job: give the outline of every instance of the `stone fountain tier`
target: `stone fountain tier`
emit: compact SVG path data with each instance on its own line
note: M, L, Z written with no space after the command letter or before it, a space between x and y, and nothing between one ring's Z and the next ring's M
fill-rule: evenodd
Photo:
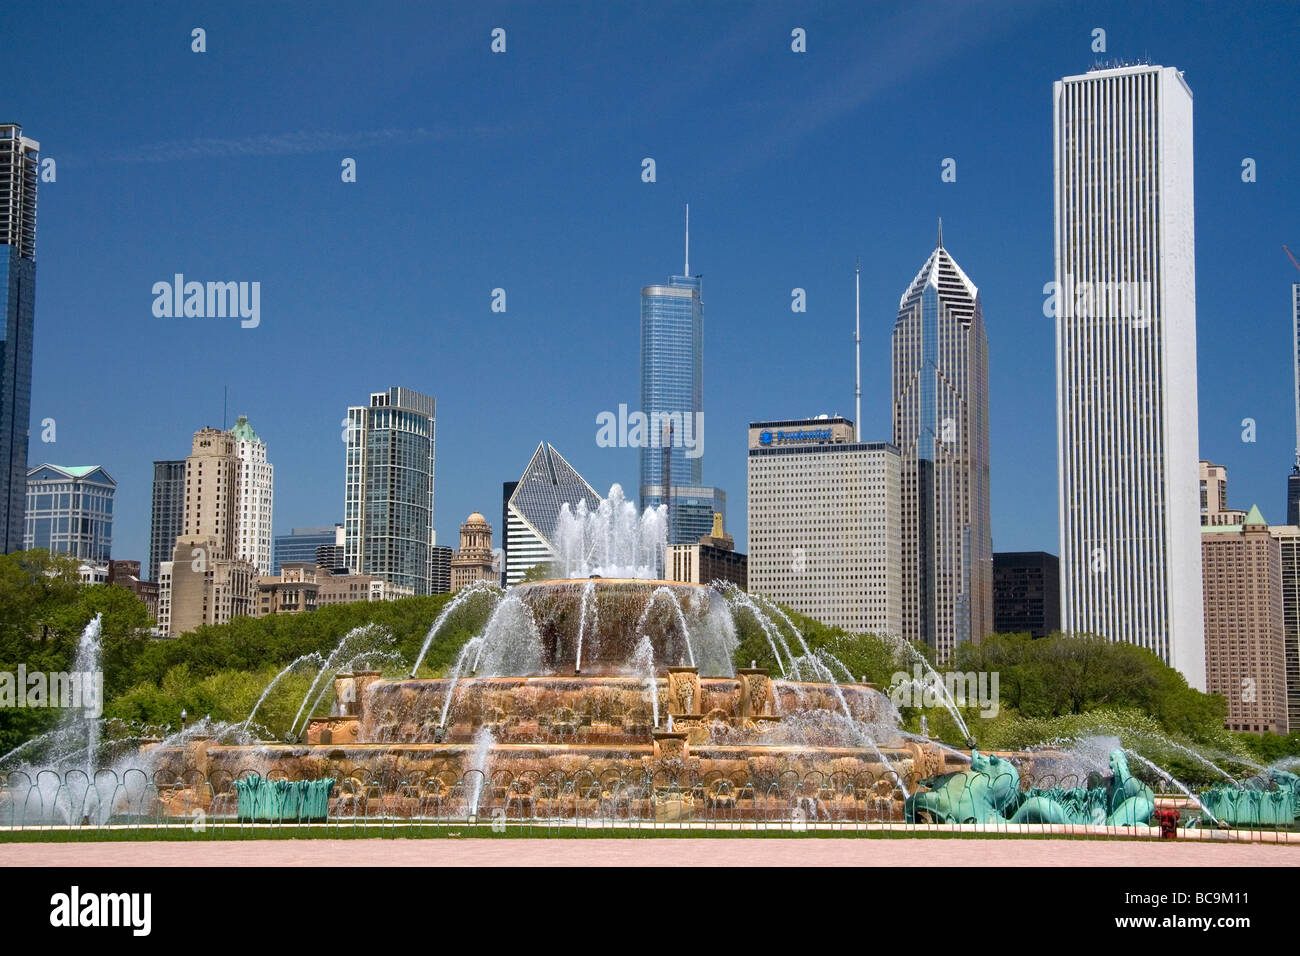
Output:
M306 741L311 744L354 743L394 744L469 743L486 728L496 742L529 743L649 744L654 730L666 730L669 719L698 746L709 740L775 745L861 746L848 722L840 718L846 705L854 720L877 727L889 727L892 710L888 698L867 684L834 685L773 679L763 670L746 670L734 677L701 677L695 668L673 667L654 681L654 703L645 678L628 675L500 677L467 680L437 679L382 680L371 671L336 678L336 699L343 702L344 714L309 721Z
M517 585L509 591L527 606L537 627L543 670L570 674L580 669L583 674L626 673L642 637L649 636L656 669L695 664L706 674L728 673L731 647L725 638L733 625L722 595L709 586L657 580L592 577L543 581ZM579 669L579 638L581 634L581 660Z

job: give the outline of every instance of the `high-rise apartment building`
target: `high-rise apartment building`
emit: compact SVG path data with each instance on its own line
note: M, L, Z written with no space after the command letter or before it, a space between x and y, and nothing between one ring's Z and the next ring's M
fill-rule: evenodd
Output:
M503 537L506 584L518 584L532 567L553 562L558 556L554 535L562 506L567 503L574 509L584 500L591 511L598 508L602 499L572 466L549 444L540 442L518 482L505 483L503 489L506 499L503 510L506 523Z
M903 613L903 637L926 642L945 661L960 643L978 641L993 631L993 557L991 535L988 370L987 345L979 291L944 248L941 224L936 248L902 295L892 337L893 441L901 457Z
M1288 733L1287 679L1281 546L1256 507L1252 507L1241 524L1204 525L1200 528L1203 554L1206 691L1224 696L1229 704L1225 727L1233 731Z
M825 623L858 633L901 633L902 621L900 458L898 447L885 442L856 442L854 424L843 418L821 418L750 423L748 439L748 512L749 546L747 570L749 589Z
M1205 646L1196 475L1198 462L1193 181L1192 94L1181 73L1173 68L1145 65L1097 70L1059 80L1054 87L1055 288L1048 304L1054 305L1057 337L1058 460L1062 625L1065 631L1096 634L1146 647L1180 671L1194 688L1205 689Z
M394 586L411 588L416 596L435 593L433 549L435 545L434 516L435 399L410 389L394 387L371 395L369 405L349 407L346 451L345 552L347 566L357 573L376 575Z
M24 519L31 398L34 319L36 206L40 143L23 136L20 125L0 123L0 306L4 311L0 318L0 554L21 549L25 532Z
M171 560L176 540L183 533L184 525L186 460L154 460L149 561L149 581L159 583L160 566L163 562Z
M272 543L273 467L268 460L267 447L250 425L246 416L240 415L231 431L236 440L236 454L240 461L238 501L239 505L236 556L253 564L259 575L270 575L273 566Z
M670 277L667 284L647 286L641 289L640 361L641 411L646 421L640 449L640 504L643 509L667 504L669 513L668 544L693 543L712 529L713 513L726 513L726 499L724 491L703 485L703 326L702 277L689 274L689 212L688 208L686 258L683 274Z
M27 476L24 549L38 548L71 555L90 563L107 566L111 556L113 505L116 483L101 466L61 466L45 463L31 469Z
M256 571L252 563L238 556L241 460L238 454L238 440L232 432L205 427L194 434L190 456L186 459L184 512L181 533L175 542L172 560L160 565L159 629L172 636L191 631L200 626L223 623L235 617L253 614L256 589Z

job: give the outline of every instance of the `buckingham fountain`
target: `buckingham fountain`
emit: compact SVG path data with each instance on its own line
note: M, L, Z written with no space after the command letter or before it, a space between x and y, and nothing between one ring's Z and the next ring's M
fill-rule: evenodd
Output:
M767 814L766 795L793 788L813 795L805 813L831 819L846 810L876 820L903 820L909 782L969 765L968 755L898 729L898 712L886 694L848 674L840 662L809 650L797 628L776 608L733 587L688 584L658 579L666 545L666 514L662 508L638 513L616 484L597 509L563 507L556 532L558 577L501 589L482 584L460 592L435 623L407 677L385 679L378 670L353 669L333 674L334 704L330 713L304 719L301 732L284 742L227 742L201 738L158 747L152 756L162 774L231 781L255 775L292 781L331 780L330 814L354 812L379 799L386 815L471 815L492 806L514 816L564 817L583 813L583 803L621 801L620 816L662 818L720 806L739 817ZM482 632L468 641L445 677L417 677L424 654L450 613L473 600L492 605ZM750 616L770 644L777 669L735 668L737 620ZM215 788L216 803L241 787Z
M1022 753L981 753L970 738L964 751L904 730L892 700L824 650L811 650L797 626L778 606L729 584L697 585L661 580L667 529L663 508L638 513L616 484L597 509L562 507L557 528L557 578L502 588L482 583L461 590L439 613L413 663L398 670L389 637L370 625L347 633L327 657L315 652L284 668L242 723L143 731L109 754L99 723L72 716L44 742L55 757L33 763L23 752L39 739L0 757L0 825L186 819L193 813L239 821L371 819L599 821L773 821L1098 827L1141 833L1160 812L1161 799L1129 771L1129 754L1159 776L1159 768L1113 741L1087 757L1083 778L1069 769L1076 756L1051 749ZM1257 779L1195 795L1185 790L1191 825L1292 826L1300 809L1300 777L1262 768ZM280 741L263 739L252 719L279 679L302 663L316 672L289 733ZM440 632L463 610L481 623L443 676L420 676L423 660ZM763 636L775 668L735 667L740 622ZM77 655L88 671L97 668L99 621L92 621ZM928 668L919 654L900 640L898 650ZM955 723L965 729L959 710L948 701Z

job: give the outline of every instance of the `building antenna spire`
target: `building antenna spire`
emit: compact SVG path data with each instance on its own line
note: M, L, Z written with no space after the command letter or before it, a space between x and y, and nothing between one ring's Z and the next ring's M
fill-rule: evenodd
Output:
M855 442L861 442L861 390L860 367L860 257L855 264L855 411Z
M938 220L938 235L937 242L938 248L943 249L942 217L940 216Z
M685 257L684 276L690 277L689 254L689 203L686 204L685 229Z

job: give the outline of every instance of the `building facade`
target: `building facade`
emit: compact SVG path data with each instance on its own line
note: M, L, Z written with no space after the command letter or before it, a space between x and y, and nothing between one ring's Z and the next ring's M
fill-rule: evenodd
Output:
M665 563L665 576L667 580L698 584L711 584L717 581L733 583L743 590L748 590L747 556L735 550L734 538L724 532L723 516L716 512L710 533L702 536L696 544L668 545Z
M250 425L246 416L240 415L231 431L236 441L236 454L240 461L238 502L239 506L238 533L236 556L253 564L259 575L270 575L273 564L272 545L273 467L268 460L267 447Z
M1057 556L1044 552L1006 552L994 554L994 629L996 633L1028 633L1036 639L1060 630L1059 563Z
M0 330L0 554L21 549L25 531L24 518L28 464L28 431L30 422L34 320L36 206L40 143L22 135L21 127L15 124L0 124L0 308L4 309Z
M454 549L449 546L441 545L434 545L431 550L431 577L430 594L445 594L451 592L452 570L452 563L454 556Z
M896 446L885 442L855 442L853 424L844 418L821 418L750 423L748 439L748 510L749 550L747 568L749 589L824 623L858 633L902 633L900 454Z
M221 624L235 617L253 615L257 571L251 562L238 557L240 509L239 502L241 463L234 434L215 428L204 428L194 434L190 456L186 460L184 513L181 533L176 540L171 561L162 563L159 576L159 627L166 618L166 634L173 637L205 625Z
M435 398L397 386L371 395L369 405L348 408L344 529L346 565L356 572L375 575L394 585L411 588L416 595L434 594L433 549L436 544L434 526Z
M474 511L460 527L460 546L451 562L451 591L455 592L479 581L497 583L500 576L492 551L492 539L493 529L482 514Z
M1292 352L1294 384L1294 409L1296 433L1296 442L1292 467L1288 477L1286 517L1287 525L1300 526L1300 283L1292 283L1291 290L1293 348Z
M328 575L320 574L317 578L317 607L365 601L389 601L414 596L414 588L394 585L374 575L364 574L348 574Z
M273 556L274 573L278 574L284 564L313 561L325 567L335 567L331 564L325 564L317 560L319 549L323 547L333 547L336 543L340 526L330 527L315 527L293 528L288 535L278 535L274 537ZM346 566L340 562L339 567Z
M152 493L149 568L149 580L158 583L161 563L171 560L176 540L183 533L184 525L186 460L154 460L154 475Z
M1058 462L1062 624L1065 631L1094 634L1147 647L1182 673L1194 688L1205 689L1205 645L1196 478L1198 451L1191 91L1178 70L1157 66L1129 66L1064 78L1054 84L1055 283L1048 301L1057 321Z
M987 343L979 291L944 248L941 227L937 247L901 296L892 339L893 435L901 456L903 611L903 637L934 647L940 660L947 660L959 644L979 640L993 631L993 557L991 535L988 373Z
M532 567L554 561L558 555L553 539L561 508L566 502L575 508L580 501L585 501L590 511L598 508L602 499L572 466L549 444L541 441L519 480L504 486L508 494L504 508L506 524L503 537L506 585L518 584Z
M1270 527L1270 532L1278 541L1280 551L1284 654L1285 666L1288 725L1291 730L1300 730L1300 525L1288 525Z
M1271 532L1257 507L1252 507L1241 525L1202 525L1206 688L1209 693L1223 695L1229 704L1225 727L1233 731L1288 734L1288 711L1281 543Z
M257 577L257 593L254 611L255 616L262 617L274 614L298 614L316 609L319 588L318 579L322 570L313 562L290 562L285 564L277 575L265 575Z
M111 556L113 507L116 483L101 466L61 466L44 463L27 472L24 549L41 548L52 552L65 553L94 564L107 565Z

